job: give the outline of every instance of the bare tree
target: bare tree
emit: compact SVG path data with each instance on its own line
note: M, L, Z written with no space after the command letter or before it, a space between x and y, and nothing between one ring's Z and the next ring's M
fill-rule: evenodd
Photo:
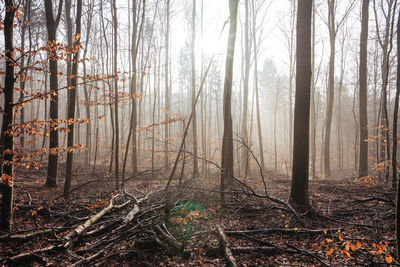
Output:
M71 84L71 88L68 92L68 120L75 120L75 103L77 82L77 78L79 57L79 50L81 34L81 28L82 6L82 0L77 0L76 27L74 44L72 48L73 54L73 63L71 75L72 75ZM74 123L69 123L68 128L68 140L67 144L68 148L67 156L66 173L66 177L64 187L64 194L68 194L70 190L72 176L73 156L73 152L72 148L74 144Z
M360 122L359 129L360 133L359 146L360 147L359 160L358 177L362 177L368 175L368 141L367 143L368 135L368 119L367 106L368 102L367 98L368 94L367 79L367 55L368 33L369 7L369 0L363 0L362 5L361 33L360 44L360 55L359 78L359 84L360 88L359 93L359 114Z
M243 92L243 104L242 125L241 134L244 142L249 143L248 128L248 103L249 87L250 65L250 52L251 42L250 35L249 4L249 0L245 0L245 22L244 27L245 31L244 50L244 69ZM242 164L246 177L250 170L249 163L249 153L247 149L243 146L242 155Z
M14 171L13 160L14 156L13 152L14 146L13 136L11 132L14 119L14 84L15 80L14 73L14 53L13 36L14 32L13 27L14 19L16 8L13 0L6 0L5 2L6 12L4 20L4 30L6 69L5 78L5 85L3 90L4 96L4 109L1 134L1 139L2 171L2 203L0 228L2 231L11 232L13 220L13 193Z
M119 95L118 88L117 68L118 56L118 22L117 13L116 0L113 0L112 5L113 30L114 47L113 62L114 84L114 122L115 126L114 130L115 150L115 174L116 188L119 188L119 121L118 104L119 98L118 93Z
M58 9L57 13L56 18L54 18L53 11L53 5L51 0L45 0L46 25L48 38L49 59L50 79L50 91L52 91L50 105L50 118L53 122L58 119L58 94L57 90L58 86L58 69L56 49L56 35L61 15L63 0L59 1ZM55 149L55 151L51 151L49 157L47 173L46 186L51 187L57 187L58 154L56 150L59 145L58 134L57 127L53 125L50 132L50 150Z
M324 175L328 177L331 176L330 157L330 146L331 132L332 118L334 99L334 92L335 88L334 84L336 47L336 40L337 34L340 28L343 24L351 10L355 2L354 0L350 4L348 8L346 9L344 14L340 20L336 21L336 17L337 9L336 0L327 0L328 6L328 19L327 23L329 32L330 48L329 71L327 98L326 121L325 129L324 152Z
M195 66L196 64L195 59L196 25L196 0L193 0L192 14L191 37L191 65L192 63L191 70L191 89L192 87L191 93L192 109L194 110L193 115L192 131L193 137L193 177L196 178L199 176L198 163L198 150L197 143L198 145L197 136L197 121L195 101L196 96L195 92L196 82L196 75Z
M230 175L233 175L233 132L231 108L232 87L233 71L233 64L234 58L236 37L237 25L238 0L229 0L230 19L230 23L226 59L224 90L223 110L224 126L222 149L221 172L221 201L224 202L224 192L226 183L231 179Z
M309 135L310 103L311 81L312 72L311 71L311 46L312 0L299 0L298 3L296 35L296 86L295 101L294 124L294 140L293 155L292 178L291 188L289 202L297 207L309 207L308 183L309 159Z

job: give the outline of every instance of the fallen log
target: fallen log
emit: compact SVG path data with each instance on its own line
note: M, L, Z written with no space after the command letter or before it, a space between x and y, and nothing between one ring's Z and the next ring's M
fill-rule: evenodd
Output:
M342 228L321 229L314 229L296 228L292 229L282 228L267 228L263 229L247 230L237 231L233 231L225 230L224 232L228 235L238 235L247 234L268 233L274 233L293 234L322 234L331 232L335 232L339 230L342 230Z
M81 234L85 231L94 223L98 220L105 214L113 208L114 206L113 202L116 197L114 196L110 201L109 205L101 210L101 211L85 221L85 222L77 227L68 234L65 238L64 248L68 248L72 246L72 245L79 236Z
M242 254L252 252L257 252L269 256L289 252L285 250L281 250L275 247L261 246L263 247L231 247L230 250L233 254ZM220 253L220 248L209 247L205 249L205 252L210 255L216 255Z
M222 229L218 224L216 228L216 233L217 233L220 245L220 248L223 252L227 261L227 265L232 267L236 267L237 265L232 253L229 247L228 246L227 238Z
M28 240L36 236L51 233L55 230L52 229L51 228L47 229L34 231L26 234L11 234L0 236L0 241L15 241Z

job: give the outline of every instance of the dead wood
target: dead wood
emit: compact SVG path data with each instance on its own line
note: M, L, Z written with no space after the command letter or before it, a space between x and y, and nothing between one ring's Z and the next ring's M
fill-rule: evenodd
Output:
M228 242L226 236L223 231L221 227L218 224L216 227L216 232L218 236L220 247L221 251L222 250L227 261L227 265L232 267L236 267L237 266L236 261L228 245Z
M297 229L275 228L267 228L263 229L250 230L234 231L225 230L226 235L237 235L248 234L269 233L273 233L294 234L307 234L311 235L316 234L322 234L330 232L335 232L339 230L342 230L342 228L321 229L307 229L301 228Z
M25 234L11 234L0 236L0 241L20 241L29 240L36 236L41 235L50 234L48 233L52 233L55 231L52 229L46 229L42 230L39 230L35 231Z
M116 197L114 196L110 201L109 205L101 210L101 211L90 218L70 232L65 238L66 243L65 241L64 247L67 248L71 247L75 240L94 223L98 220L105 214L109 211L114 207L114 200Z
M232 253L235 254L241 254L245 253L254 252L260 253L264 255L268 255L268 256L291 252L291 251L282 250L275 247L261 246L263 247L233 247L229 248ZM206 253L210 255L216 255L220 254L220 248L217 248L209 247L205 249Z

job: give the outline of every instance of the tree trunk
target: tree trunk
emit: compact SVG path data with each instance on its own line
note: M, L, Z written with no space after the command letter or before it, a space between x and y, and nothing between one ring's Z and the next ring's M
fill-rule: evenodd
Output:
M359 80L359 84L360 88L359 95L359 114L360 122L359 128L360 134L359 145L360 151L359 156L359 160L358 177L363 177L368 175L368 141L367 143L368 135L368 113L367 106L368 102L367 98L368 94L367 75L367 55L368 32L369 8L369 0L363 0L362 9L361 29L360 46L360 57Z
M296 86L295 101L294 124L294 140L292 178L291 188L289 202L298 207L309 207L308 181L309 159L309 132L310 102L310 89L312 72L311 71L311 42L312 0L298 0L296 47Z
M245 0L245 22L244 26L245 30L244 51L245 62L244 67L243 95L243 108L242 123L241 136L243 140L246 144L246 146L243 146L242 155L241 159L244 172L246 177L249 172L249 150L245 147L249 145L248 126L247 118L248 116L248 101L249 83L250 61L250 42L249 31L250 27L249 16L249 0Z
M234 58L237 24L238 0L229 0L230 19L230 23L228 41L226 59L225 75L224 88L223 115L224 121L224 128L222 148L221 173L221 201L224 202L224 197L225 184L232 178L229 176L233 175L233 133L231 109L232 86L233 72L233 62Z
M52 92L50 102L50 118L54 123L58 118L58 71L56 49L50 47L56 44L56 34L61 15L63 0L60 0L59 3L56 19L54 19L52 0L45 0L46 25L47 31L48 40L49 44L48 50L50 77L50 91ZM46 186L51 187L57 187L58 156L57 149L59 145L57 125L51 125L50 138L50 142L49 149L50 149L47 173Z
M329 19L328 17L329 25L330 49L329 72L328 82L327 101L326 119L325 132L324 155L324 174L327 178L331 176L330 158L330 144L331 132L332 118L334 99L334 79L335 71L334 73L336 50L335 43L336 37L335 14L335 0L328 0L329 11Z
M117 61L118 53L118 24L117 15L116 0L113 0L112 5L113 28L114 40L114 44L113 67L113 74L115 75L114 80L114 118L115 116L114 125L115 125L114 130L114 137L115 143L114 141L115 155L115 172L116 188L119 188L119 127L118 106L119 102L118 91Z
M82 0L77 0L76 26L76 30L74 43L73 48L73 62L72 71L71 88L68 92L68 120L75 120L75 95L77 84L78 65L79 57L79 52L81 29L82 3ZM73 152L72 148L74 144L74 124L69 122L68 127L68 139L67 143L68 149L67 155L66 172L66 178L64 186L64 194L69 194L72 178Z
M13 25L16 8L13 0L5 0L6 12L4 20L5 63L6 67L5 80L3 94L4 92L4 109L1 136L1 144L0 151L3 156L2 161L2 198L0 230L7 232L11 232L13 220L13 190L14 176L13 155L14 143L13 136L11 133L14 120L14 84L15 80L14 73L14 57L13 34ZM12 152L5 153L5 151L10 151Z
M193 171L192 175L195 180L199 175L198 165L198 161L197 156L198 158L197 135L197 124L196 107L194 104L196 96L195 92L196 88L196 84L195 59L195 44L196 22L195 24L196 18L196 0L193 0L192 18L191 33L191 75L191 100L193 112L192 135L193 133Z
M170 105L169 88L168 76L169 70L169 42L170 20L170 4L171 0L166 0L166 17L165 50L165 78L165 110L166 108L165 115L165 121L169 120ZM168 152L169 148L168 143L169 145L169 125L167 122L164 126L164 162L164 169L169 172L169 154Z

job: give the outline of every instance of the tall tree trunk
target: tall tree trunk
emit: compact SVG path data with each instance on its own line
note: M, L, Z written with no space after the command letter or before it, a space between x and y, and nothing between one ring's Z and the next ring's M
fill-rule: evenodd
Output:
M274 170L277 171L278 158L277 145L277 111L278 105L279 87L279 77L278 79L276 89L275 107L274 110L274 133L273 131L274 139Z
M359 95L359 114L360 122L359 129L360 133L359 146L360 147L359 160L358 177L363 177L368 175L368 141L367 143L368 135L368 113L367 106L368 102L367 98L368 94L367 75L367 63L368 59L367 57L368 31L369 9L369 0L363 0L362 9L361 29L360 46L360 55L359 84L360 88Z
M309 207L308 181L309 159L309 136L310 96L310 89L312 72L311 71L311 42L312 0L299 0L298 5L296 45L296 88L295 101L294 124L294 143L293 156L292 179L289 202L298 207Z
M253 37L254 59L254 82L256 98L255 100L256 102L256 110L257 122L258 136L260 153L261 165L262 169L265 169L264 152L263 146L262 131L259 102L259 95L258 74L258 61L257 59L258 55L257 44L256 23L256 11L255 5L253 0L252 2L253 26L252 28L253 32Z
M241 136L247 147L249 145L248 126L248 121L247 123L248 115L248 101L249 83L250 61L250 36L249 29L250 31L249 12L249 0L245 0L245 20L244 29L245 27L244 54L245 61L244 68L243 95L243 108L242 123ZM245 173L245 176L247 176L249 172L249 152L247 148L243 145L242 157L241 157L243 169Z
M327 178L331 176L330 158L330 144L331 132L332 118L334 99L334 79L335 71L334 73L336 51L335 40L336 40L335 11L335 0L328 0L328 7L329 16L328 14L330 47L329 72L327 98L326 122L325 129L324 157L324 174Z
M85 46L83 50L83 63L82 61L83 69L83 75L85 78L87 74L86 67L86 60L85 60L87 55L88 47L91 30L93 14L93 10L94 4L93 0L91 0L88 4L88 10L87 21ZM90 164L90 158L92 146L91 143L92 139L91 138L91 123L86 123L86 133L85 156L85 164ZM86 119L90 120L91 119L90 110L90 95L87 84L85 82L83 85L85 99L86 103L85 102Z
M24 13L23 22L21 28L21 50L24 54L25 52L25 38L26 30L28 26L29 23L30 25L30 18L31 0L28 0L23 2L23 9ZM22 102L23 100L25 88L25 79L20 79L20 101ZM20 123L23 124L25 120L24 116L25 114L24 109L25 108L21 107L20 112ZM24 130L21 134L20 139L20 145L23 150L24 148ZM24 66L25 68L25 60L23 56L20 60L21 64L20 69L25 73ZM26 66L30 66L30 62L31 54L29 54L28 58ZM30 38L29 43L30 43L29 47L29 51L31 50L32 46L32 41Z
M14 84L15 80L14 73L14 60L13 31L14 16L15 14L16 8L13 0L5 0L6 12L4 20L4 25L5 59L6 69L3 94L4 92L4 109L1 136L1 145L0 150L2 157L2 198L1 213L0 230L7 232L11 232L13 220L13 194L14 172L13 160L14 156L12 152L14 148L14 143L13 136L11 133L14 120Z
M311 55L312 65L312 69L311 92L311 118L310 116L311 124L310 152L311 160L311 176L313 180L315 178L316 162L316 136L317 124L315 98L316 85L315 64L315 13L316 15L315 7L315 3L313 0L312 15L312 50Z
M53 11L53 7L52 0L45 0L46 27L47 29L49 55L50 83L50 91L52 92L50 102L50 118L54 123L58 118L58 72L56 48L56 34L60 19L62 10L63 0L59 0L59 4L56 18L54 19ZM58 156L57 149L59 145L57 126L55 125L51 125L50 138L50 146L49 144L50 151L49 156L47 173L46 186L51 187L57 187Z
M81 27L82 5L82 0L77 0L76 26L76 30L74 43L73 47L73 60L71 86L72 87L68 92L68 120L75 120L75 95L77 84L77 79L79 56L80 39L81 31ZM67 156L66 171L66 177L64 187L64 194L69 194L72 178L73 154L72 148L74 144L74 124L69 122L68 127L68 140L67 144L68 148Z
M114 118L115 116L114 124L115 126L114 131L114 135L115 144L114 142L115 152L115 172L116 188L119 188L119 117L118 108L119 104L118 87L117 65L118 49L118 24L117 15L116 0L113 0L112 5L113 29L114 38L113 36L114 42L113 67L113 74L115 75L114 80Z
M394 176L392 182L393 180L392 187L397 188L396 197L396 211L395 215L396 221L395 225L396 233L396 255L399 259L400 255L400 184L398 181L396 187L396 181ZM397 81L396 86L395 119L393 125L393 145L394 143L393 152L397 147L397 120L400 90L400 53L397 53ZM400 51L400 16L399 14L397 25L397 51ZM395 166L396 163L396 155L394 151L393 156L393 160ZM396 129L395 127L396 124Z
M165 121L169 120L170 105L169 84L168 80L169 68L169 42L170 20L170 5L171 0L166 0L166 19L165 42L165 77L165 110L166 108L165 115ZM169 172L169 157L169 125L167 122L164 126L164 154L165 152L164 159L164 169Z
M233 132L231 108L232 87L233 73L233 64L235 48L237 24L238 0L229 0L230 19L230 23L226 59L224 90L223 112L224 116L224 129L222 147L221 172L221 200L223 203L225 198L224 193L226 183L232 179L230 176L233 175Z
M199 176L198 163L198 150L197 143L198 145L197 136L197 114L195 105L194 105L196 94L195 95L196 86L195 57L195 45L196 39L195 41L196 33L196 0L193 0L192 14L191 37L191 94L191 100L193 112L192 134L193 136L193 171L192 175L194 179Z

